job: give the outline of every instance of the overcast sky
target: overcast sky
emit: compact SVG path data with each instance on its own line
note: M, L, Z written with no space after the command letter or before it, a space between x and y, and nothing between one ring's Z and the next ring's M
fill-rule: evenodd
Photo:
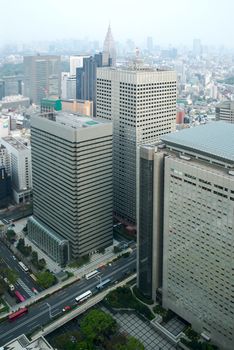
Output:
M147 36L152 36L155 44L165 45L190 44L194 38L200 38L204 44L217 45L224 45L228 47L234 47L234 22L233 18L234 10L234 0L119 0L115 1L111 0L0 0L1 17L0 22L0 44L16 42L26 42L32 40L46 40L75 38L79 39L86 37L91 40L103 40L110 20L114 39L122 42L131 37L138 45L142 44Z

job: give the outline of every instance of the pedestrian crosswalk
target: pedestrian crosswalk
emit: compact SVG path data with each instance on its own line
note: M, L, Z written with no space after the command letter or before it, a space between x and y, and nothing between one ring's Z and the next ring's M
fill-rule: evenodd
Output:
M22 287L27 294L31 297L35 295L28 287L20 278L18 280L17 278L17 283Z

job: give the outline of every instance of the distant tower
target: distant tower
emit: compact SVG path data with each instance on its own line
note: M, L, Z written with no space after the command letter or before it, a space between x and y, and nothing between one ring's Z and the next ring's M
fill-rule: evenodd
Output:
M103 50L103 66L115 66L116 64L116 52L115 43L112 34L110 24L109 25L108 30L104 41Z

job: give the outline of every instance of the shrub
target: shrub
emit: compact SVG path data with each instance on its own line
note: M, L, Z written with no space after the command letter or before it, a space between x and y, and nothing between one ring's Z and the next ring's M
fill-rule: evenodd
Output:
M140 290L136 287L138 286L134 286L133 288L133 292L137 298L141 300L143 302L149 305L151 305L155 302L152 299L148 298L142 294Z

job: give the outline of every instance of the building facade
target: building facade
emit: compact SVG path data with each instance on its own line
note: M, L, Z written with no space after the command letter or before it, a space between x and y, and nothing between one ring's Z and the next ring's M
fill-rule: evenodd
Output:
M61 94L61 77L60 56L44 56L39 55L35 56L24 56L24 95L30 98L31 102L36 104L40 104L41 99L51 97L53 96L59 98Z
M82 100L86 100L93 101L93 115L96 116L96 72L98 67L102 67L103 65L103 57L102 53L98 53L93 56L87 57L83 59L83 66L79 68L77 68L76 79L76 98Z
M116 66L116 51L115 44L112 33L110 24L108 27L108 30L104 41L103 48L103 66Z
M176 98L177 94L176 79L176 73L172 71L155 70L134 64L126 69L104 68L97 70L97 117L106 120L112 120L113 124L114 180L114 211L116 215L132 223L136 223L136 191L137 169L137 147L142 144L154 143L158 141L161 135L175 131L176 111Z
M63 113L58 113L53 121L39 116L32 117L32 149L33 171L34 201L34 216L29 221L29 236L55 260L64 265L69 259L75 259L88 254L102 247L106 247L112 244L112 123L104 123L96 121L91 118ZM69 249L64 247L64 255L59 257L50 247L59 243L58 239L69 241ZM58 253L59 248L55 249Z
M206 339L210 339L223 349L232 350L234 341L234 327L233 323L234 309L233 297L234 215L234 152L234 128L223 122L214 122L206 125L188 129L161 137L163 144L153 147L142 147L140 161L139 201L138 214L139 218L138 247L138 286L146 296L156 299L156 294L162 288L162 297L163 307L171 310L190 323L193 329L198 332ZM162 273L162 284L158 283L160 275ZM147 188L151 188L150 195L147 196ZM147 272L147 263L149 267Z
M18 138L10 136L5 136L0 141L1 145L5 148L6 158L6 165L5 163L6 168L9 172L11 177L12 187L13 196L16 203L23 203L32 200L32 178L31 155L31 150L29 141L23 138Z
M230 123L234 123L234 101L225 101L216 106L216 120L220 120L225 121Z

